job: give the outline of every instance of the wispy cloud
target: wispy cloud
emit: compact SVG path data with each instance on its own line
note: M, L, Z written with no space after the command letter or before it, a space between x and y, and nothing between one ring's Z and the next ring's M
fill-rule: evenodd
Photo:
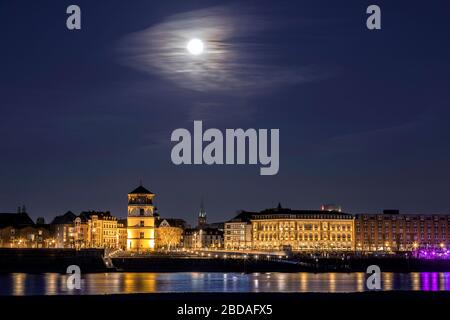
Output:
M159 75L174 82L179 86L198 91L237 91L241 93L253 93L290 84L295 84L314 80L321 77L314 66L283 66L272 64L273 58L282 59L281 53L271 49L269 44L258 40L261 33L280 28L280 25L272 21L267 16L254 14L250 8L236 7L216 7L179 14L172 16L160 23L142 31L131 34L124 39L120 45L123 61L137 69L146 72ZM205 53L195 56L188 53L186 49L187 42L193 38L198 38L203 40L205 44Z

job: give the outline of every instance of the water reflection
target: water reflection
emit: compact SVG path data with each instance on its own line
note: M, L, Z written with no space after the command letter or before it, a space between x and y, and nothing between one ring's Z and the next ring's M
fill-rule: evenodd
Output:
M50 274L45 274L45 295L53 295L57 294L58 290L58 282L60 279L59 275L54 273L48 273Z
M382 276L382 287L384 291L389 291L393 290L393 283L394 279L393 275L395 275L392 273L383 273Z
M16 273L17 274L12 274L13 280L13 295L25 295L25 286L26 274Z
M356 287L355 291L357 292L361 292L364 291L366 281L365 278L365 274L361 272L357 272L359 273L356 273Z
M133 293L176 292L361 292L366 290L366 273L255 273L251 274L233 273L197 273L109 273L87 274L82 277L81 290L68 290L66 284L68 276L53 273L43 274L31 274L17 273L0 275L0 295L42 295L71 294L110 294ZM450 273L441 273L426 272L422 273L382 273L382 290L450 291Z

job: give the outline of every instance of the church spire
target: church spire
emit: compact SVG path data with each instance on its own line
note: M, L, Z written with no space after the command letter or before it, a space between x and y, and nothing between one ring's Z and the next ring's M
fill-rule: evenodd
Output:
M203 198L202 197L200 207L200 211L198 215L198 226L201 227L205 225L206 225L207 218L206 215L206 211L205 211Z

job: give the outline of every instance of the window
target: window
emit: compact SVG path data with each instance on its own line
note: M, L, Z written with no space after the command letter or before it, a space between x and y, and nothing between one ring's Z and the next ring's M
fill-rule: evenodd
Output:
M140 232L140 239L144 239L144 232Z
M141 220L140 223L140 227L144 227L145 224L143 220Z
M141 208L139 210L140 216L144 216L145 211L143 210L145 209Z

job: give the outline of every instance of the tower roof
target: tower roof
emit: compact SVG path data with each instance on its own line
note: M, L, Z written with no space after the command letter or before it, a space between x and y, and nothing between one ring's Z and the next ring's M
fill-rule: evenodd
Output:
M135 189L128 194L153 194L153 193L141 185L139 186Z

